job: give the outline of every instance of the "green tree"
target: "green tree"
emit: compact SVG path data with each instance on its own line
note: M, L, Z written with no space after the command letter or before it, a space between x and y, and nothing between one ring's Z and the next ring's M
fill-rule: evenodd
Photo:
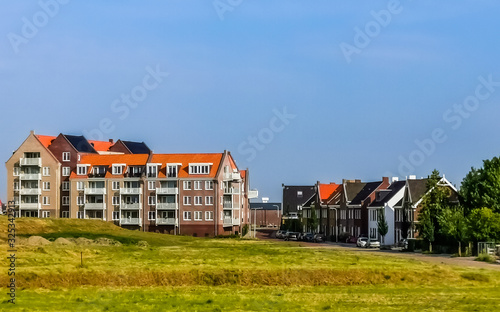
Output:
M431 210L426 209L428 210L422 210L422 211L419 215L419 222L418 227L420 236L429 243L429 251L432 252L432 243L434 242L435 238L435 228L430 211Z
M458 251L460 257L461 255L461 243L467 239L468 229L467 220L464 214L464 209L460 206L455 207L448 207L443 210L441 215L438 218L441 229L442 234L450 237L458 242Z
M317 230L318 225L319 223L316 211L316 208L314 204L312 205L311 206L311 217L307 219L307 225L310 231L315 233Z
M468 225L469 235L477 242L483 241L486 242L493 240L500 240L500 214L492 211L494 210L487 208L481 208L479 209L475 209L471 211L468 217Z
M472 168L463 180L460 192L464 206L465 206L467 215L474 209L485 207L488 207L496 213L500 213L500 158L494 157L492 160L483 160L483 167L478 169Z
M384 244L385 237L387 234L389 230L388 224L385 217L384 209L380 209L378 210L377 221L378 233L381 235L382 239L382 243Z

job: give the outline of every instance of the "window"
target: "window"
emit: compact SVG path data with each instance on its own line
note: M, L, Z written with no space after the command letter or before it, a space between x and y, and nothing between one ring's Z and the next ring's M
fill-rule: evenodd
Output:
M156 220L156 212L154 211L149 211L148 214L148 220Z
M202 196L195 196L194 199L194 204L197 205L202 205Z
M84 219L84 212L82 211L78 211L77 214L77 218L80 219Z
M206 211L205 214L205 220L209 221L213 221L213 217L214 215L213 211Z
M50 218L50 211L42 211L42 218Z
M119 220L119 213L121 212L117 211L113 211L112 214L112 220L115 221Z
M191 197L189 196L185 196L184 195L183 200L184 205L191 205Z
M13 170L13 176L19 176L20 174L20 167L14 167Z
M43 176L50 176L50 167L43 167Z
M19 190L19 182L14 182L13 186L14 190Z
M148 181L148 190L155 190L155 183L156 185L155 181Z
M69 196L63 196L62 199L62 205L67 206L68 206L70 201Z
M112 199L112 204L116 206L119 205L120 205L120 197L118 196L113 196Z
M70 182L66 181L63 181L62 184L62 190L65 191L69 191L70 189Z
M354 211L355 215L355 219L361 219L361 210L357 209Z
M194 214L194 220L197 221L202 221L202 212L200 211L195 211Z
M303 192L301 191L297 191L297 196L298 198L302 198L303 196Z
M77 160L80 161L81 159L81 155L78 154L77 156Z
M194 189L197 190L202 190L202 181L194 181Z
M184 211L183 214L183 219L189 221L191 220L191 212L189 211Z
M115 191L120 189L120 181L113 181L112 184L112 190L116 190Z
M62 218L69 218L70 214L69 216L69 211L63 211L62 214Z
M70 174L70 167L63 167L62 170L62 175L65 176L69 176Z
M205 189L208 190L213 190L214 182L212 181L206 181L205 184Z
M43 182L43 190L46 191L50 190L50 182Z
M112 165L112 174L115 175L121 175L123 171L123 169L122 165Z
M42 203L44 205L50 205L50 197L46 196L45 196L41 199L43 200Z
M167 177L172 178L178 177L177 176L177 165L167 165Z
M84 197L82 196L78 196L77 199L77 205L84 205Z
M156 197L154 196L149 196L148 199L148 204L151 206L156 205Z
M62 161L67 162L71 161L70 160L70 152L63 152L62 155Z
M80 175L87 175L87 166L83 165L77 165L77 174ZM94 172L95 174L95 170L99 167L95 167L97 168L94 168Z
M84 190L84 183L83 181L79 181L78 183L77 181L77 190L81 191Z
M211 205L215 204L213 202L213 196L206 196L205 199L205 205Z
M183 189L186 190L191 190L191 181L184 181L183 184Z
M154 164L156 165L148 165L147 168L148 177L152 178L156 178L157 177L158 169L158 165Z
M189 174L195 174L206 175L210 173L210 165L212 164L190 164L189 167Z

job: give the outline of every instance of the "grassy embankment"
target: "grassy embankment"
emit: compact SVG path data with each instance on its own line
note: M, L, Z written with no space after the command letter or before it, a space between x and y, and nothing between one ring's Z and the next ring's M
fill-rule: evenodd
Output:
M54 311L133 310L155 311L157 304L168 310L314 310L420 310L424 308L439 310L482 310L497 306L500 298L500 272L494 271L436 265L385 254L376 255L328 248L306 248L297 243L277 243L247 240L211 239L173 236L124 230L104 222L84 220L17 219L16 225L19 236L40 235L51 240L60 237L74 238L83 237L93 239L105 237L121 242L122 246L72 245L18 246L16 275L17 285L17 309ZM0 275L1 291L6 294L7 277L5 259L0 270L6 273ZM0 217L0 227L6 229L7 221L5 217ZM2 243L0 249L5 255L7 248L6 243ZM146 241L149 246L140 247L138 241ZM0 309L12 308L3 302ZM0 239L5 240L7 235L3 230Z

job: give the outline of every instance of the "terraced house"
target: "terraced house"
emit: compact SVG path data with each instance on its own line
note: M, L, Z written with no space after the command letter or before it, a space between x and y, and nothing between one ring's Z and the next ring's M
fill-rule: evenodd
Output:
M144 142L116 141L88 141L82 136L60 135L56 137L35 135L33 131L6 163L8 175L8 197L15 199L18 216L33 217L100 219L112 222L125 228L174 234L201 236L212 236L222 234L238 234L249 221L249 198L258 196L256 191L249 191L249 170L240 170L229 152L206 154L154 154Z

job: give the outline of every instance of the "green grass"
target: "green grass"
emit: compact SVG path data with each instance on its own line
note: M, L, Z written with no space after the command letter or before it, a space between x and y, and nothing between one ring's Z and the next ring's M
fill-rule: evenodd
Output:
M131 310L148 311L168 310L191 311L260 311L264 310L303 311L329 310L333 311L420 310L484 310L496 307L500 296L500 271L466 268L432 264L390 254L375 254L337 248L310 248L294 242L271 242L252 240L195 238L124 230L105 222L81 220L24 219L16 220L16 228L20 236L40 235L52 240L58 237L110 238L122 242L121 246L78 245L64 246L53 244L43 246L18 246L16 271L18 310L33 311L33 307L40 311L127 311ZM7 274L0 274L0 291L5 294L8 278ZM7 219L0 217L0 227L6 228ZM148 241L149 247L137 246L138 241ZM6 243L1 243L0 251L6 254ZM7 263L2 261L0 270L5 273ZM0 306L0 311L11 307L4 302ZM82 254L84 266L80 266ZM4 232L0 239L7 238Z

